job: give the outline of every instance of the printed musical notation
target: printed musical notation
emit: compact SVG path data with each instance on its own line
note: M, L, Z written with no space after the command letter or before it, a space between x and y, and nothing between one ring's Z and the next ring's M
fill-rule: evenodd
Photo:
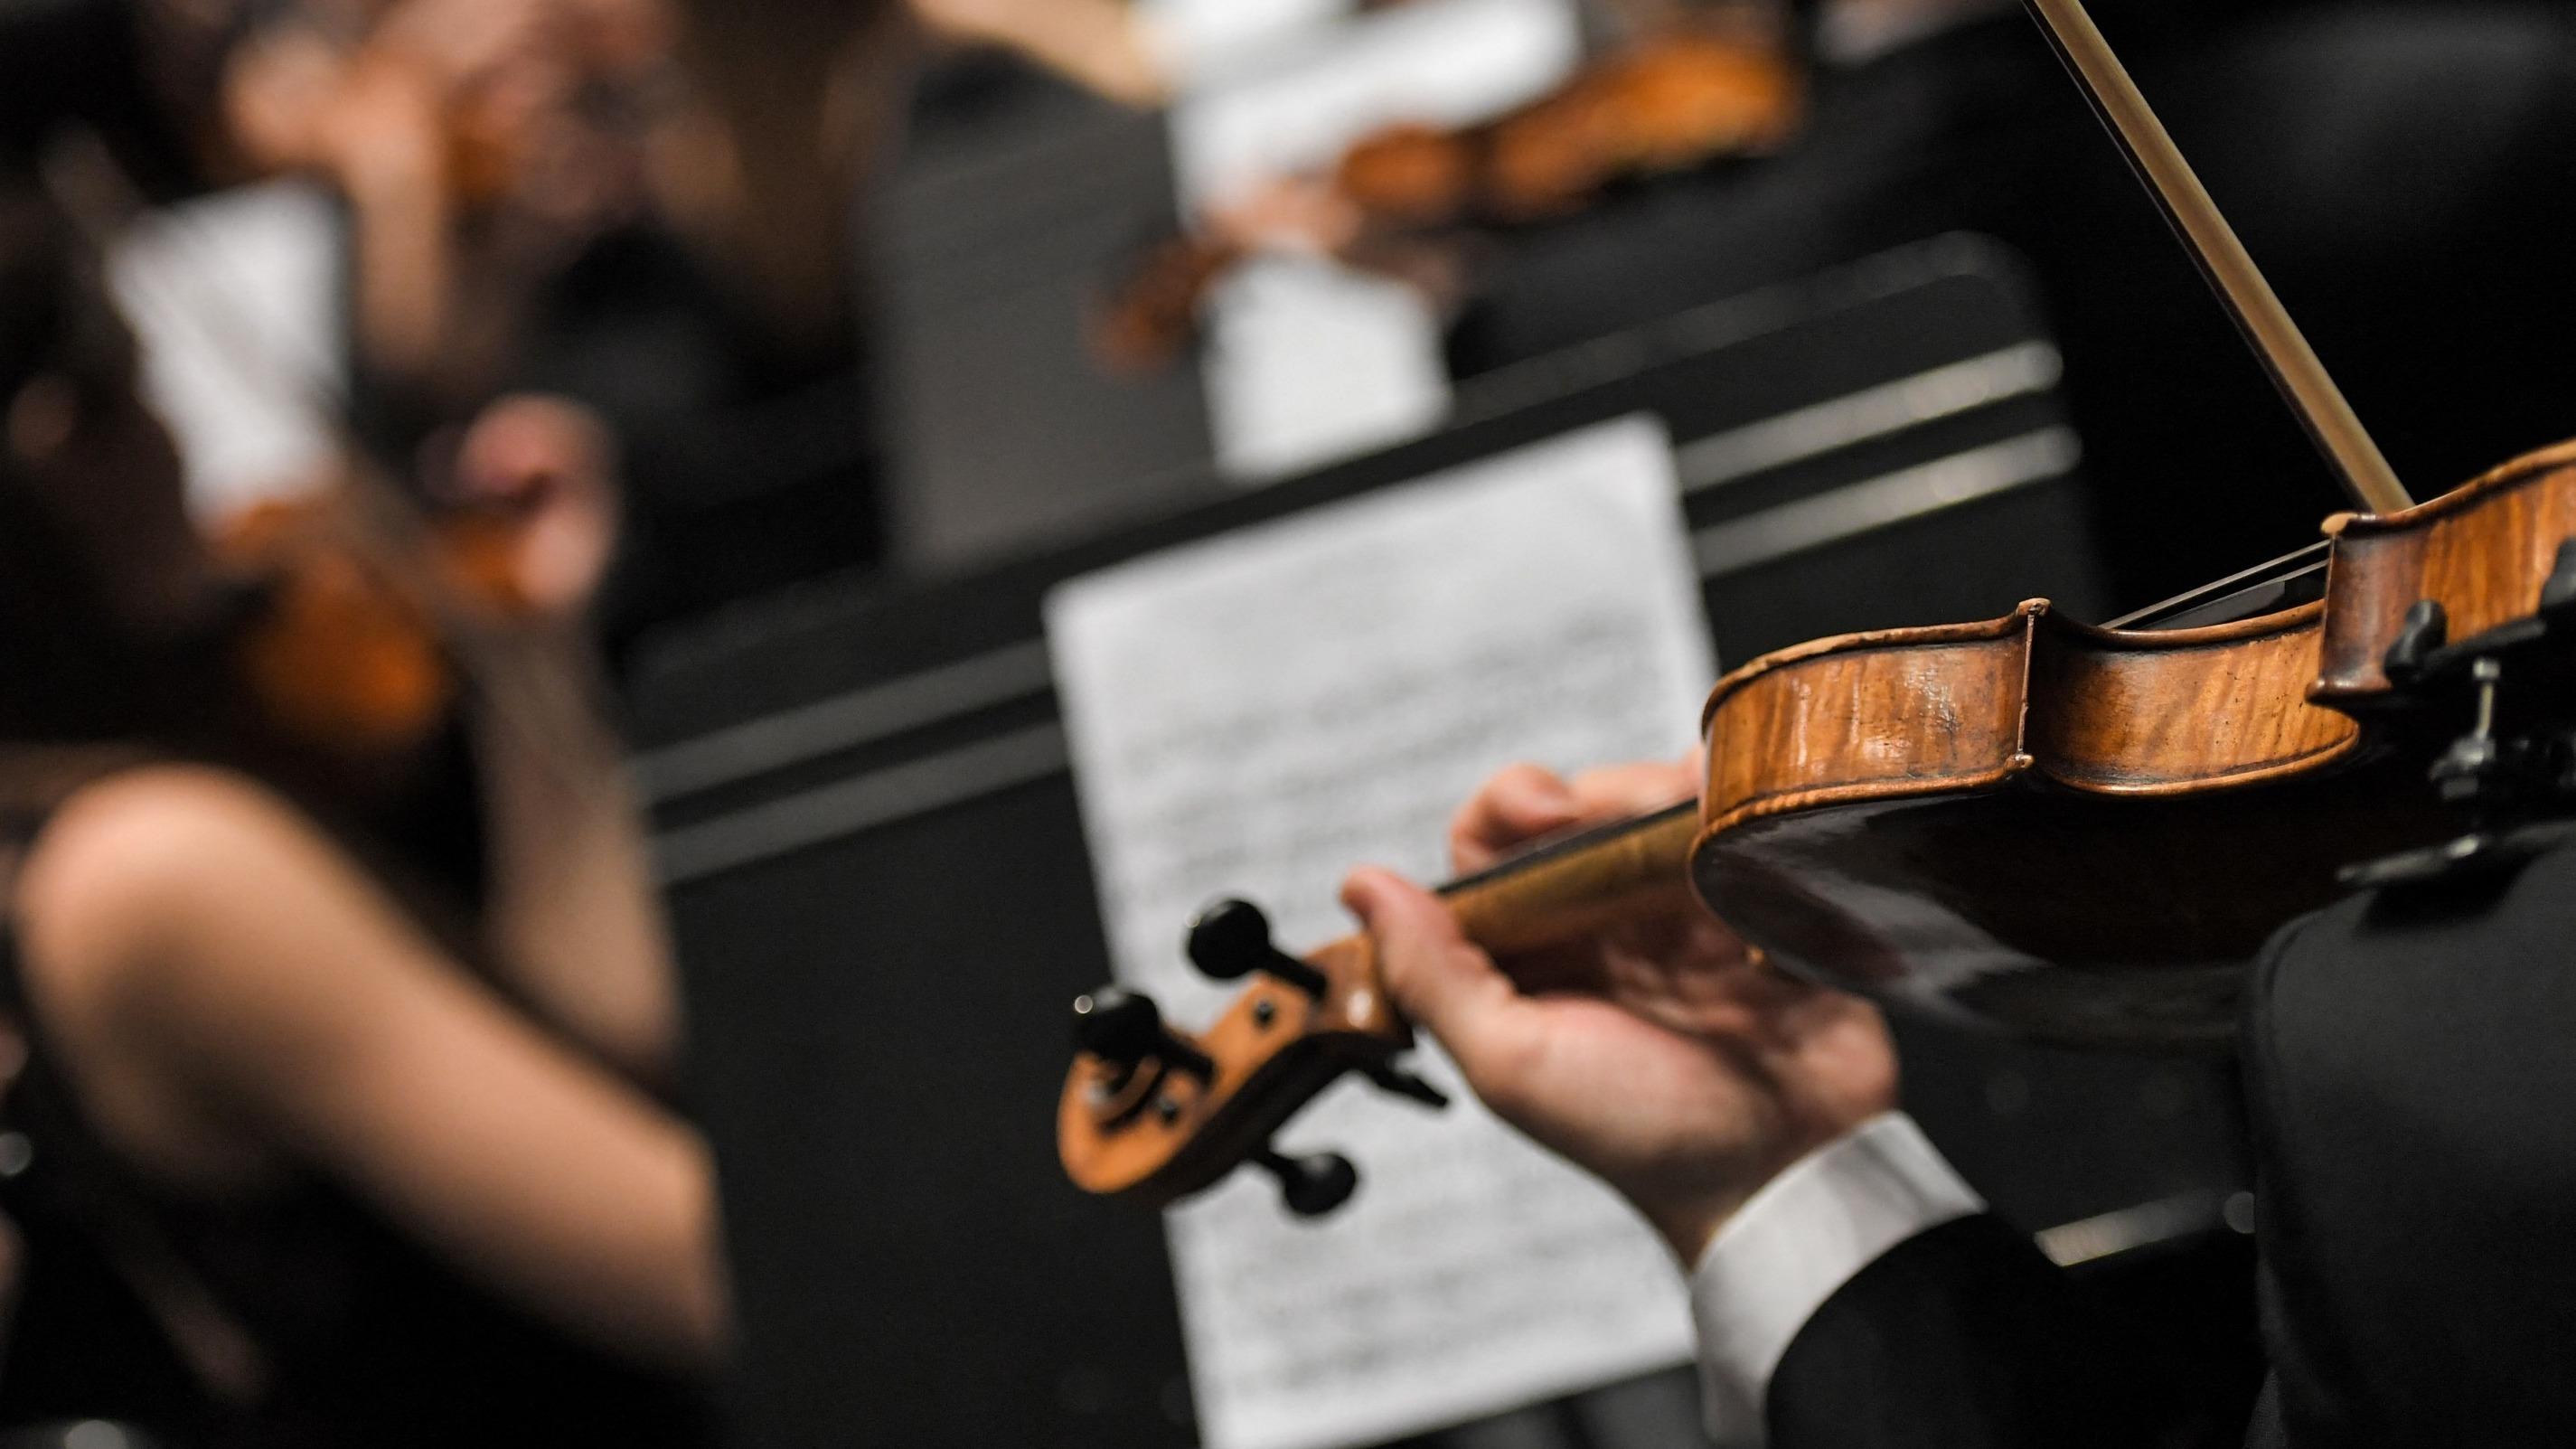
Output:
M1066 584L1049 602L1049 631L1114 959L1122 978L1153 991L1180 1024L1206 1020L1231 993L1192 975L1178 950L1182 923L1210 897L1239 893L1271 911L1284 943L1313 943L1350 929L1332 901L1340 875L1363 860L1438 879L1448 815L1484 775L1517 759L1566 768L1683 751L1714 668L1676 500L1669 441L1650 417L1612 422L1368 497L1138 561ZM1289 1219L1264 1181L1237 1179L1169 1213L1168 1225L1202 1430L1209 1449L1309 1449L1368 1443L1597 1385L1687 1358L1691 1338L1681 1284L1663 1248L1609 1193L1482 1114L1428 1048L1421 1066L1460 1102L1440 1117L1350 1085L1325 1096L1281 1135L1287 1150L1339 1149L1359 1164L1364 1183L1352 1204L1320 1224Z

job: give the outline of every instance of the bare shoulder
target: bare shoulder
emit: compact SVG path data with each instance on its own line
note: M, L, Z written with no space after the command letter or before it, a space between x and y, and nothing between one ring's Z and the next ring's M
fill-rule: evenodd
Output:
M278 854L309 852L320 844L317 833L300 811L247 776L211 767L167 764L122 771L79 790L60 807L35 842L21 869L16 903L30 920L85 921L108 916L149 915L175 891L224 886L274 863Z
M55 813L22 864L14 896L32 986L56 1005L70 1005L114 990L126 977L174 956L170 948L192 929L191 918L209 902L244 901L274 890L288 863L329 849L293 806L246 776L208 767L169 765L123 771L78 791Z
M311 920L354 875L304 814L248 777L203 767L152 766L119 773L85 787L58 808L20 867L15 893L24 985L39 1025L81 1091L85 1109L105 1135L146 1169L205 1190L239 1184L267 1158L256 1137L236 1129L227 1092L211 1096L204 1088L218 1082L227 1090L293 1064L279 1049L280 1035L319 994L323 980L314 960L264 946L261 927Z

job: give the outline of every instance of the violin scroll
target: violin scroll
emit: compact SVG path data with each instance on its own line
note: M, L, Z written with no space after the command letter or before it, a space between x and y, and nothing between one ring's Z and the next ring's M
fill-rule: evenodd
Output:
M1382 988L1374 953L1364 937L1345 938L1301 959L1276 948L1259 908L1229 899L1199 914L1186 943L1193 962L1215 979L1252 981L1211 1027L1193 1036L1169 1026L1151 997L1111 985L1087 994L1073 1004L1076 1056L1059 1104L1059 1149L1069 1177L1087 1191L1164 1204L1213 1184L1240 1163L1252 1162L1276 1177L1288 1210L1306 1218L1334 1211L1356 1191L1357 1169L1337 1153L1290 1157L1269 1145L1272 1132L1345 1072L1357 1072L1390 1091L1435 1106L1445 1101L1436 1090L1395 1066L1414 1038Z

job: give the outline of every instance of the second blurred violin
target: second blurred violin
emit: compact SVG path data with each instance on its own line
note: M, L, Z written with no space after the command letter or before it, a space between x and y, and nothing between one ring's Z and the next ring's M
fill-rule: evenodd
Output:
M398 759L423 743L449 715L460 693L460 679L434 604L421 596L413 565L388 566L379 551L354 541L347 499L327 494L316 499L263 503L233 518L217 533L217 548L262 594L257 622L240 640L238 663L269 722L294 741L355 760ZM451 582L453 594L506 611L519 607L507 566L509 519L478 508L441 520L432 532L433 557L424 564Z
M1550 94L1490 121L1457 130L1401 123L1364 136L1323 174L1284 178L1200 219L1195 229L1151 246L1109 290L1093 321L1093 350L1112 371L1135 374L1169 364L1195 338L1201 301L1234 267L1263 252L1323 255L1362 269L1408 277L1444 267L1442 239L1457 232L1529 224L1579 211L1621 183L1722 160L1771 154L1793 138L1805 110L1804 66L1779 26L1738 15L1668 28L1591 61Z
M216 546L256 595L255 613L238 639L236 661L269 727L284 744L328 756L346 777L397 768L448 725L469 687L489 704L532 716L543 712L520 700L493 685L498 641L543 633L597 580L613 530L607 441L585 411L557 400L518 396L494 404L468 428L440 472L439 501L425 507L366 472L308 497L255 505L217 530Z

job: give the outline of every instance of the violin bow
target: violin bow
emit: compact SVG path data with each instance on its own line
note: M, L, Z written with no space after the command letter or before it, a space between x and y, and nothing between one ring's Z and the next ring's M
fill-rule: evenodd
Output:
M2026 6L2254 352L2257 358L2356 506L2379 515L2403 511L2414 502L2309 343L2079 0L2025 0Z

